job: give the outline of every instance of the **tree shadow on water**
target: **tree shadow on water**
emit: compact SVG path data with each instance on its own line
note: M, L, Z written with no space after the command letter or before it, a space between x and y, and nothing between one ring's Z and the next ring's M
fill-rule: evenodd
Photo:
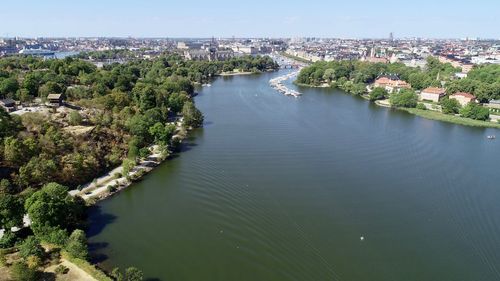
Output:
M95 236L101 233L104 228L108 225L116 221L117 216L107 213L103 212L102 207L98 206L92 206L88 212L88 220L87 237L90 238Z
M109 257L101 251L107 247L108 247L109 243L105 242L91 242L93 243L88 243L88 250L90 254L90 259L92 263L97 264L101 263L107 260Z
M181 153L186 152L191 150L195 147L199 145L194 142L195 141L185 141L187 142L183 142L176 150L176 151L167 157L168 160L176 159L176 158L180 157Z

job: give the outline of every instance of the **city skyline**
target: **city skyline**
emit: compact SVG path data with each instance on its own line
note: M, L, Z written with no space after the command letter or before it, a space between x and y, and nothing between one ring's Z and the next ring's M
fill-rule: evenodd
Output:
M2 4L3 8L0 12L2 23L0 30L0 37L152 37L171 38L248 37L260 38L265 37L372 38L388 38L391 31L395 38L410 38L414 37L431 38L477 38L500 39L500 31L498 31L500 4L482 0L471 3L460 3L449 1L436 2L425 0L418 3L400 3L390 0L378 1L376 5L366 0L349 3L325 3L316 0L300 3L289 4L284 1L268 3L259 0L248 3L235 3L230 1L204 2L195 2L190 5L181 2L149 1L147 5L133 0L99 2L94 0L75 3L63 3L54 0L41 3L30 0L23 2L29 8L20 8L17 4L10 2Z

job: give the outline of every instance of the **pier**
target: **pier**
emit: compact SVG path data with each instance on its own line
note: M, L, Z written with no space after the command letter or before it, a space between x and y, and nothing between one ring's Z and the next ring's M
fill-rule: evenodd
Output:
M269 82L272 88L273 88L279 92L287 96L299 97L301 94L300 92L290 89L283 84L284 81L291 79L291 78L297 76L300 71L300 70L288 74L271 79Z

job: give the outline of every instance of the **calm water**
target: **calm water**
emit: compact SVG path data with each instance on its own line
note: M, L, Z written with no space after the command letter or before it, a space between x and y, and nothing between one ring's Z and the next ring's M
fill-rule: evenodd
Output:
M304 95L298 99L283 96L268 87L268 80L280 73L218 79L195 99L207 118L205 127L193 133L185 152L160 167L138 184L99 205L91 214L90 240L94 257L107 268L135 265L144 270L147 277L162 280L241 280L245 281L326 280L416 281L421 280L500 280L500 196L499 141L486 141L486 135L499 133L492 129L472 128L423 119L406 113L378 107L364 100L334 90L318 89L299 89Z

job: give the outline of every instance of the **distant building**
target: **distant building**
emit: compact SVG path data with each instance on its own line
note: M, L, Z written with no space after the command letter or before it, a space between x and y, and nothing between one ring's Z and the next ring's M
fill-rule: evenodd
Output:
M445 89L442 88L430 87L425 89L420 93L420 100L423 100L435 102L439 102L446 94Z
M213 53L212 51L210 60L223 61L230 59L234 57L234 52L231 50L219 50L214 52Z
M61 94L49 94L47 97L47 99L50 105L58 107L63 105L63 95Z
M184 53L185 58L189 60L208 60L209 58L209 52L205 50L185 50Z
M377 87L384 88L387 92L392 93L396 91L397 92L404 88L406 89L410 89L411 85L406 82L402 80L396 75L381 75L376 79L374 83L374 87Z
M0 100L0 107L1 107L7 112L12 112L16 110L16 105L15 101L9 98L4 99Z
M472 70L474 66L473 64L463 64L461 65L462 71L462 72L466 74Z
M488 104L484 104L491 108L495 108L500 109L500 100L490 100Z
M384 57L375 57L369 56L371 57L365 57L364 60L365 61L372 63L382 63L386 64L389 63L389 59L388 59Z
M202 49L200 48L204 45L202 43L194 42L178 42L177 44L177 48L180 49Z
M455 77L459 79L462 79L467 78L468 74L467 73L459 72L460 73L455 73Z
M258 53L258 49L253 46L233 46L232 48L234 52L236 52L246 54L256 54Z
M462 92L458 92L453 94L448 98L457 100L461 105L462 106L464 106L471 102L473 102L476 100L475 96L469 93Z
M234 57L234 52L231 50L219 50L215 51L201 50L185 50L184 53L185 58L189 60L198 60L219 61L224 61Z

